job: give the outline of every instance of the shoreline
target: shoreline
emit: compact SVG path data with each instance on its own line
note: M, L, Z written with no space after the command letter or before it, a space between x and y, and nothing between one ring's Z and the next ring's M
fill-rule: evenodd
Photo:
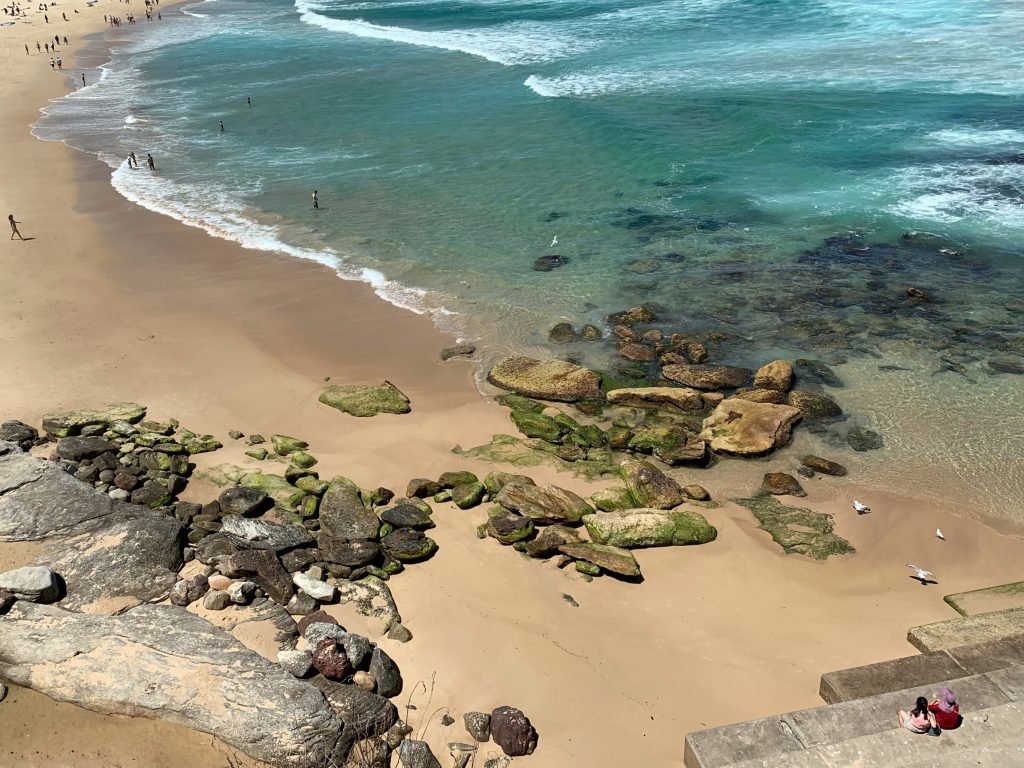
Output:
M859 552L823 564L783 555L746 510L729 503L707 515L720 529L720 540L700 547L637 552L648 581L640 586L603 579L593 585L475 538L479 513L438 520L439 556L394 580L395 597L416 639L407 645L387 645L410 682L439 676L433 704L459 712L507 703L522 707L542 734L538 752L525 763L536 767L635 760L639 739L648 765L680 765L685 731L817 704L817 676L830 669L913 653L902 636L908 626L950 616L942 594L993 584L1024 552L1024 540L1001 535L985 523L889 493L874 515L857 519L846 498L860 487L829 479L806 484L808 506L835 514L837 529ZM58 142L43 142L5 118L2 155L16 189L32 204L15 206L7 190L0 195L36 240L4 251L7 286L0 289L1 350L9 363L0 373L5 417L35 421L47 410L120 400L144 402L156 418L179 417L184 425L223 436L228 429L292 434L312 443L325 476L340 472L362 485L402 488L407 480L458 468L524 470L452 456L450 448L485 443L495 432L514 432L506 410L479 394L464 361L439 362L437 352L455 342L425 318L382 301L367 284L325 278L329 267L251 250L135 205L113 190L105 164ZM315 401L327 375L333 384L394 382L413 402L412 414L358 419L340 416ZM729 461L699 478L721 499L768 469L768 462ZM942 557L941 588L924 592L891 564ZM55 90L31 74L10 84L21 118ZM588 495L598 486L544 466L525 470L531 477ZM214 460L234 461L242 447L228 445ZM948 533L945 545L925 536L938 524ZM435 722L427 736L440 743L451 739ZM580 608L567 606L560 593L572 593ZM771 689L770 701L750 693Z

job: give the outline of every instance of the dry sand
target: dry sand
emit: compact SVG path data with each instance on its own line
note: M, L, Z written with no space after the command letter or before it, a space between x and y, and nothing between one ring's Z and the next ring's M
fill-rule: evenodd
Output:
M509 703L526 711L541 733L540 749L523 766L679 766L686 731L818 704L818 676L827 670L913 653L904 636L908 626L954 616L941 595L1018 579L1024 540L996 533L972 517L986 511L936 509L839 479L806 481L810 496L800 503L836 514L837 529L859 552L823 564L783 555L745 510L730 504L708 513L721 535L709 546L637 552L647 582L639 586L601 578L592 583L474 536L483 511L438 513L438 556L391 581L401 613L416 638L406 645L380 640L404 670L410 721L446 759L445 742L465 740L460 713ZM90 8L79 0L60 7L73 21L44 25L39 14L0 31L5 60L0 128L1 212L14 212L28 241L0 247L0 417L37 421L45 411L125 399L146 403L155 418L177 416L184 425L224 437L228 429L293 434L311 442L323 476L342 473L364 486L402 489L409 478L465 467L481 473L497 468L453 457L450 447L476 445L510 428L506 412L476 394L470 363L437 361L437 350L453 342L419 316L385 305L365 286L337 281L325 267L249 251L135 207L111 191L106 168L56 143L37 142L28 133L39 106L69 85L39 54L24 55L22 43L60 32L73 40L104 27L103 13L124 14L129 6L105 0ZM0 765L227 765L225 751L208 737L170 724L103 717L18 689L0 708L0 732L5 733ZM413 414L357 420L329 410L315 400L326 376L343 383L395 382L413 401ZM698 478L718 498L751 492L772 462L725 463ZM528 474L589 494L593 486L543 467ZM904 562L916 562L937 572L942 584L926 588L909 578ZM0 549L0 563L22 564L35 554L26 544ZM853 497L869 498L875 513L858 518L848 504ZM242 446L233 443L208 461L242 461ZM205 500L214 492L195 482L188 492ZM445 729L439 721L446 710L460 723ZM934 539L934 527L943 527L948 541Z

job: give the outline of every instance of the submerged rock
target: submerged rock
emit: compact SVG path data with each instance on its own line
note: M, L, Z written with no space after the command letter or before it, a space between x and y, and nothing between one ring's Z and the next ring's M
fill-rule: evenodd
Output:
M578 338L577 333L571 324L567 322L561 322L552 327L548 335L549 342L557 344L575 342Z
M675 364L662 367L662 374L665 378L695 389L706 390L733 389L747 385L753 374L749 369L727 366L700 364Z
M794 365L795 374L798 381L815 382L838 388L844 386L842 381L828 365L820 360L798 359Z
M583 521L593 542L627 548L674 546L709 543L717 538L717 530L701 514L687 510L632 509L617 512L592 514Z
M568 258L561 255L546 255L536 259L533 265L533 270L540 272L549 272L556 268L564 265L568 263Z
M499 361L488 374L488 381L496 386L528 396L546 400L573 402L580 400L603 400L603 394L600 389L601 376L588 369L568 362L556 360L540 360L516 355Z
M632 325L649 323L653 322L657 319L655 314L649 309L643 306L637 306L615 313L609 315L605 318L608 323L612 325Z
M798 408L805 419L810 422L817 421L823 421L835 419L843 415L843 411L836 401L822 393L809 392L798 390L794 390L788 393L786 401L789 405Z
M730 398L722 402L710 417L704 420L701 437L709 442L713 451L741 455L758 455L767 453L788 443L793 427L801 416L800 410L790 406L751 402L742 399Z
M839 463L820 457L809 454L804 456L801 460L803 466L812 470L833 476L845 476L847 473L847 469Z
M409 399L393 384L386 380L380 385L335 385L325 388L318 399L321 403L358 417L370 417L381 413L402 414L409 413L411 409Z
M803 498L806 494L799 482L793 476L783 472L765 473L761 488L761 491L769 493L773 495L790 495Z
M467 357L473 355L476 350L475 345L469 344L460 344L440 350L440 358L443 362L455 357Z
M880 449L884 446L884 440L880 434L872 430L862 427L852 427L847 434L847 441L851 448L859 452L863 452Z

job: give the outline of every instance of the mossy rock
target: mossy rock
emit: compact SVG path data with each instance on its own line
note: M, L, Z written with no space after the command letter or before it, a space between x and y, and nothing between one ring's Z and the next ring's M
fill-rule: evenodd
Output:
M576 559L585 561L599 567L603 571L613 573L631 579L638 579L641 575L640 568L633 554L628 550L618 547L587 542L565 544L559 548L560 552Z
M541 439L554 444L559 444L564 431L563 427L553 418L545 415L528 411L512 411L510 416L519 431L528 437Z
M880 449L884 446L884 440L880 434L872 430L862 427L852 427L847 434L847 441L851 448L859 452L863 452Z
M614 426L606 432L606 439L610 449L623 451L627 450L629 442L633 436L632 430L626 427L618 426Z
M107 428L114 422L139 423L146 415L146 407L135 403L116 403L93 410L84 410L68 411L49 414L43 417L42 426L44 431L54 437L65 437L79 434L83 428L90 426L99 426Z
M515 393L509 393L500 396L495 400L501 405L511 409L513 411L520 411L536 413L542 412L547 406L534 400Z
M597 490L592 494L591 498L597 508L604 512L612 512L635 508L635 504L628 490L624 488L610 488Z
M391 524L395 529L406 528L417 530L425 530L434 528L435 524L429 513L425 513L422 509L408 504L400 504L389 509L382 511L379 516L383 522Z
M487 491L491 496L495 496L505 484L514 483L530 485L535 485L535 483L530 477L518 474L496 471L490 473L484 478L483 483Z
M320 500L318 496L311 494L307 494L302 496L300 500L294 504L296 513L303 518L317 517Z
M504 544L511 545L520 541L524 541L532 537L535 531L534 522L529 518L507 512L490 517L487 526L487 534Z
M448 502L452 500L452 489L445 489L440 491L432 497L435 503L444 503Z
M256 460L261 461L266 459L268 455L268 451L263 448L259 448L251 450L245 452L245 455L250 457Z
M297 479L295 482L296 487L308 493L319 497L324 495L329 486L328 482L324 481L313 475L307 475Z
M396 387L387 380L381 384L376 386L366 385L333 385L324 389L319 398L320 402L343 412L359 417L371 417L381 413L400 414L410 413L410 400Z
M318 474L314 469L303 468L290 464L285 469L284 476L290 483L295 484L303 477L309 477L318 478Z
M488 444L466 449L456 446L451 450L456 455L524 467L529 467L550 464L560 471L570 472L578 476L591 479L616 472L617 465L612 450L605 448L593 448L584 452L576 450L570 451L564 446L556 446L539 439L525 440L509 435L496 434Z
M760 493L752 498L733 499L737 503L748 508L758 521L761 528L769 533L785 552L805 555L823 561L831 556L851 553L856 550L849 542L834 533L834 521L832 515L808 509L783 505L772 494Z
M428 515L432 514L432 509L429 504L425 499L416 497L409 497L396 500L394 506L405 505L411 506L416 508Z
M413 562L419 562L432 556L438 549L437 543L420 532L408 529L395 529L381 539L381 547L385 554L393 559L404 563Z
M670 465L676 465L687 462L702 462L706 455L706 443L696 434L680 426L644 427L635 433L628 443L630 449L642 453L650 453Z
M594 577L602 575L600 567L591 563L581 560L577 560L574 565L576 571L589 576Z
M196 454L216 451L223 447L221 442L209 435L189 438L183 441L184 447L189 454Z
M687 510L630 509L616 512L601 513L584 517L584 523L593 542L630 549L635 548L702 544L714 541L717 537L717 530L701 514Z
M444 489L452 489L460 485L479 482L479 478L472 472L464 470L460 471L444 472L438 479L438 484Z
M271 441L274 451L281 456L286 456L296 451L303 451L309 447L308 443L293 437L279 434L272 435Z
M276 474L252 472L247 474L240 478L239 485L264 492L273 499L276 505L294 511L294 505L305 494L293 485L284 477ZM298 494L298 499L293 498Z
M289 457L290 460L293 465L302 469L308 469L316 465L318 461L314 456L304 451L299 450L292 453Z
M459 485L451 490L451 497L455 504L461 509L468 509L477 506L483 500L486 490L482 482L472 482Z

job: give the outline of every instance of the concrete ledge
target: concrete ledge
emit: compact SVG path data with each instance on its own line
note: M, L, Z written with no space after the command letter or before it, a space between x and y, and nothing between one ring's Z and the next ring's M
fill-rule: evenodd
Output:
M1015 608L1024 608L1024 581L1022 581L948 595L943 600L963 616L969 616Z
M684 763L688 768L710 768L714 766L724 766L737 761L778 753L792 753L804 749L788 725L779 716L694 732L687 735L685 740Z
M937 652L928 654L905 657L863 666L829 672L822 675L819 692L822 699L829 705L933 683L940 680L947 680L963 676L966 672L959 663L944 652Z
M908 631L907 638L910 643L923 653L942 650L1000 639L1019 634L1024 634L1024 608L1017 608L1008 610L957 618L913 628Z
M981 674L1017 665L1024 665L1024 634L1017 634L991 641L949 649L944 652L970 674Z

